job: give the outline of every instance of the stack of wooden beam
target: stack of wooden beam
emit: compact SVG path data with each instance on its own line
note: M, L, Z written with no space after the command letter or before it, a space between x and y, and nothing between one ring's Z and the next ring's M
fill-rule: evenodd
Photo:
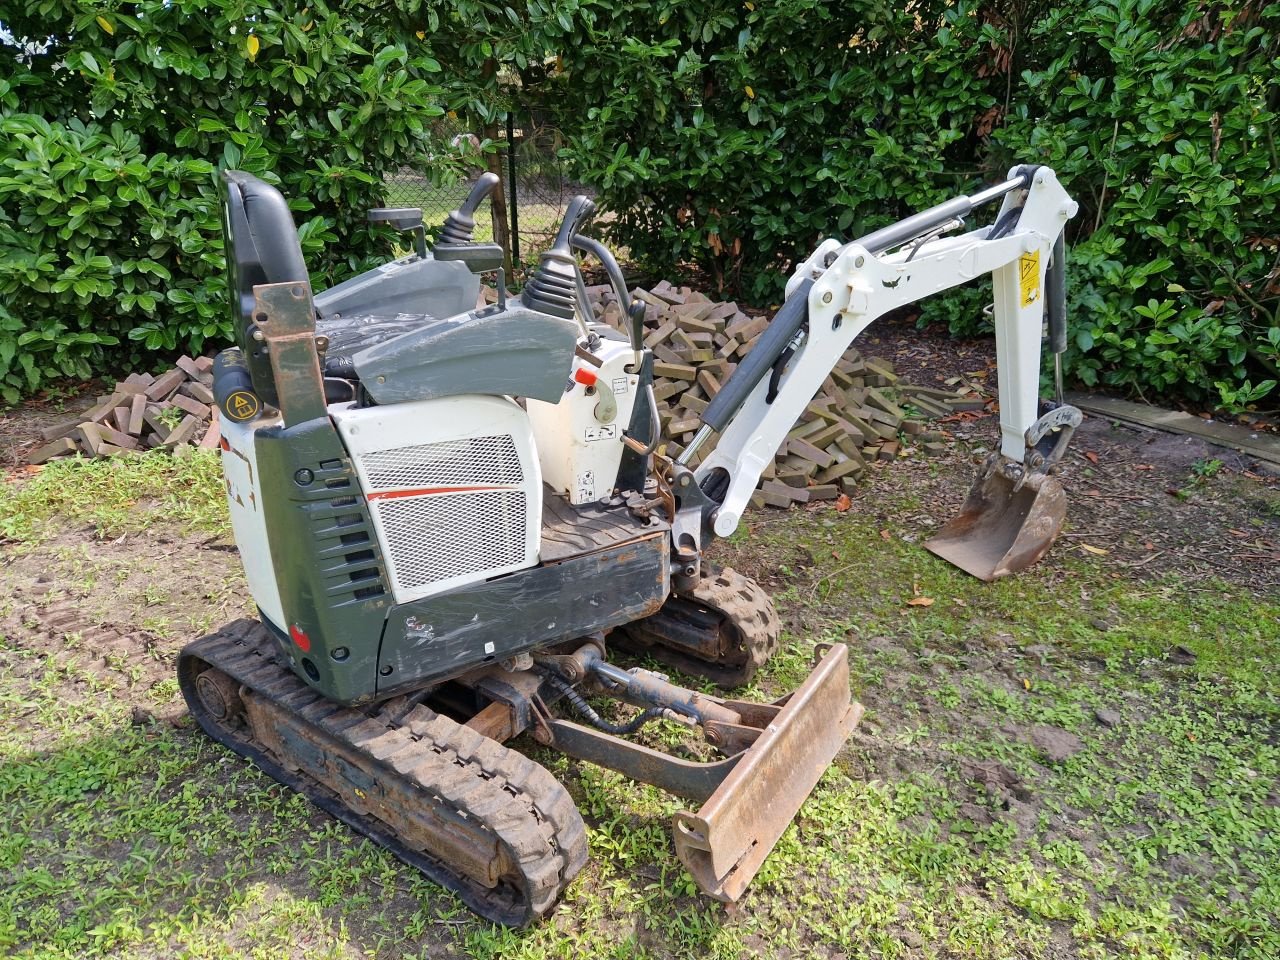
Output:
M207 357L193 359L185 356L178 360L174 368L157 376L135 373L116 383L110 393L98 397L93 408L41 431L44 444L29 455L28 463L40 464L57 457L79 454L88 458L108 457L126 452L160 448L175 452L193 446L208 448L216 447L220 438L219 420L212 390L212 359Z
M758 505L785 506L849 494L870 461L895 459L913 450L931 457L945 452L944 435L926 421L958 412L982 409L985 401L965 385L959 389L905 384L887 360L863 357L853 348L836 363L764 475L753 500ZM649 289L636 288L629 295L646 303L644 344L654 352L655 393L662 425L664 455L680 454L702 424L699 417L769 324L764 315L742 311L735 302L716 302L693 290L662 282ZM41 431L45 444L29 456L33 465L73 453L95 458L154 448L216 447L221 436L212 391L211 359L182 357L173 369L161 375L133 374L118 383L87 412ZM625 332L624 311L608 285L587 287L591 310L599 320ZM709 445L692 457L695 464L715 445Z
M863 357L853 348L839 360L787 438L753 498L756 504L782 507L851 493L859 475L872 460L893 460L913 448L930 457L946 452L943 433L929 428L926 421L960 411L982 409L984 400L970 391L904 384L888 360ZM629 295L646 303L644 344L654 352L655 396L659 405L666 456L679 454L701 426L700 415L769 324L766 316L744 312L734 302L716 302L693 290L663 281L649 289L636 288ZM595 318L625 332L624 311L608 285L587 288ZM710 444L692 457L695 464L714 446Z

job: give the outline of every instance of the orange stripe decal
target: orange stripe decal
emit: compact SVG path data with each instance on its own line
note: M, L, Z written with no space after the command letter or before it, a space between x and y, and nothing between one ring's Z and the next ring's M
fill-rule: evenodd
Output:
M380 499L393 499L407 497L425 496L436 494L503 490L514 490L518 488L503 486L456 486L452 487L437 487L375 492L365 495L368 501Z

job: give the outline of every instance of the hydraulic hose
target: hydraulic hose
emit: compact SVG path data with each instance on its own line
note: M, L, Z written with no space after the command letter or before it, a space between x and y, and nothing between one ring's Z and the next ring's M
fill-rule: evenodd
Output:
M597 728L614 735L627 735L635 732L652 720L663 716L665 709L658 707L650 707L638 714L630 721L624 724L614 724L602 718L572 686L554 674L547 674L548 681L574 708L580 715Z

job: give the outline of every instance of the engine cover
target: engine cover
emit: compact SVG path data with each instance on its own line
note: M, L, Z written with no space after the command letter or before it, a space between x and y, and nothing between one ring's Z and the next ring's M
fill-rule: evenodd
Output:
M464 395L392 405L357 408L350 404L331 405L330 414L355 467L376 530L396 603L404 603L538 564L540 519L542 510L542 478L527 415L514 401L499 397Z

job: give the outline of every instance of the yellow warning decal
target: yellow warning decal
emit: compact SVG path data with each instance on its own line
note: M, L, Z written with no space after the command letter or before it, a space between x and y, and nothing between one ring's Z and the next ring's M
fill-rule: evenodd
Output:
M1041 293L1040 266L1040 252L1038 249L1030 253L1023 254L1019 259L1019 272L1020 306L1026 307L1039 300Z
M225 411L230 418L236 421L241 422L251 419L258 413L260 406L257 396L246 391L236 391L228 396L224 405Z

